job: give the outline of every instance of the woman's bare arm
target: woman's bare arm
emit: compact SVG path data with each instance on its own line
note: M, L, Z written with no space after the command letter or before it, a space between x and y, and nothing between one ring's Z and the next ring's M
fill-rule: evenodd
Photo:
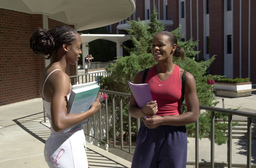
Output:
M187 107L187 112L180 115L170 116L156 116L149 117L144 120L145 125L150 128L155 128L161 125L165 125L180 126L192 123L196 121L197 121L199 114L199 102L196 89L196 84L193 75L188 72L186 74L185 94L186 105Z
M132 116L136 118L140 118L144 116L151 116L155 114L158 110L157 106L157 102L155 101L151 101L147 103L144 107L140 108L138 106L135 100L133 95L131 93L130 100L129 111L131 115ZM141 71L136 75L133 82L137 84L142 83L142 78L145 70Z
M101 105L99 101L100 95L100 93L99 93L95 102L94 102L89 110L85 112L77 114L68 114L67 111L67 105L66 96L70 93L70 89L69 77L63 72L57 72L49 78L49 80L52 92L51 108L52 116L52 124L53 128L55 131L59 131L68 128L77 124L90 117L94 114L100 109Z

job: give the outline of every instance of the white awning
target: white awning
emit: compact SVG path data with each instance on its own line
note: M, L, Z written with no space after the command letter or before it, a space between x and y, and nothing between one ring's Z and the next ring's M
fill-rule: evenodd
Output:
M99 39L108 40L114 42L119 42L121 44L126 41L130 39L130 36L125 34L82 34L80 35L82 42L90 43L89 42Z
M133 0L0 0L0 8L12 10L26 13L35 14L44 14L50 18L70 25L74 25L76 30L81 31L104 26L112 24L120 21L125 19L131 15L135 9L135 4Z

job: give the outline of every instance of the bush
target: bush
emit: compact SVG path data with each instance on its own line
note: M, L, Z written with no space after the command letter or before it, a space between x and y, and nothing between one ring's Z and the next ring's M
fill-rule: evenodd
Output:
M237 78L233 79L229 78L220 78L222 77L214 79L216 83L217 82L234 83L239 83L250 82L250 79L248 78Z
M108 77L102 78L100 80L101 83L103 83L103 89L116 91L130 93L130 90L127 82L128 80L133 81L135 74L144 69L151 67L156 64L151 53L148 53L149 47L152 41L149 41L156 32L149 32L153 30L149 28L151 27L139 21L135 22L134 20L132 25L131 23L131 29L127 32L130 32L132 37L131 39L135 47L130 50L131 55L126 57L119 57L116 62L109 65L106 69L109 75ZM172 31L176 36L178 40L178 45L184 48L186 55L185 60L182 60L179 58L174 57L173 59L174 63L191 73L194 77L196 81L197 91L200 105L210 106L214 106L219 102L215 102L215 96L213 92L213 85L206 84L210 76L206 76L208 68L215 59L215 55L208 60L204 61L196 61L194 56L200 52L198 51L193 51L197 44L197 42L191 39L185 42L181 40L182 36L180 33L180 26L176 30ZM209 137L211 129L210 123L211 119L211 113L208 111L204 112L200 112L199 120L200 130L200 137ZM227 123L216 123L215 126L216 127L215 134L216 138L215 142L220 145L226 142L227 138L225 135L225 131L227 128ZM194 136L195 125L194 123L186 125L188 132L188 136ZM222 114L217 113L215 118L218 120L226 120L227 116ZM128 109L126 106L123 111L125 116L124 120L127 120ZM152 23L157 20L151 18ZM216 78L220 76L211 76L211 78ZM133 117L132 123L136 122ZM161 27L154 24L157 28ZM159 29L153 29L159 31L161 28ZM144 38L142 36L150 36ZM155 17L158 15L152 15Z

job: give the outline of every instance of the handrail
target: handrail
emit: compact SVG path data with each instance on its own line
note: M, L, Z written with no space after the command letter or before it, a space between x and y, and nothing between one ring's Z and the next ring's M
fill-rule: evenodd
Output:
M127 127L128 137L128 144L124 145L125 141L124 138L125 134L122 129L127 129L123 125L124 119L123 121L124 113L124 106L128 104L130 94L113 91L105 90L100 90L101 92L106 93L111 96L107 99L107 103L113 103L107 106L112 108L112 112L110 108L108 108L108 118L103 121L109 121L109 124L112 123L108 128L105 128L105 130L101 130L101 132L105 132L109 136L104 138L98 139L101 142L107 142L108 147L117 148L123 151L132 155L134 150L134 144L132 146L131 135L137 132L131 132L131 128L133 124L140 126L140 119L137 119L137 123L132 123L132 118L129 113L124 115L128 115L128 124L124 123ZM207 110L211 112L211 152L210 150L211 156L211 160L210 167L215 168L215 146L214 148L215 142L214 138L215 128L215 113L218 112L228 114L228 144L227 142L228 148L228 159L226 164L223 164L229 168L237 166L241 166L241 164L239 165L232 164L232 116L235 115L243 116L248 118L248 125L247 129L248 137L248 144L252 144L252 119L256 119L256 113L245 112L237 110L233 110L220 108L216 107L212 107L200 105L200 110ZM195 139L195 159L194 163L188 163L195 165L195 167L199 168L199 164L201 164L199 161L199 123L197 120L195 131L196 134ZM247 165L242 165L250 168L255 166L251 166L251 145L247 145ZM86 132L87 136L97 139L97 135ZM121 128L120 133L116 128L117 126L115 124L120 124L119 128ZM119 117L120 121L117 123L115 121L116 117ZM105 112L106 105L100 110ZM99 125L104 129L104 124L102 123ZM93 128L88 123L89 130ZM108 134L109 132L113 132L113 136ZM118 138L119 138L120 144L117 144ZM97 130L94 130L93 133L97 132ZM119 133L119 137L115 135ZM100 119L104 116L99 116ZM116 115L120 113L120 116ZM109 151L112 148L108 148ZM111 117L113 120L110 121ZM121 99L116 99L118 97ZM96 128L94 124L94 129ZM111 98L111 102L109 101ZM185 105L183 102L183 106Z
M120 92L105 90L100 89L100 91L109 95L109 96L103 104L101 109L84 126L86 127L84 130L88 141L92 143L96 142L98 146L103 143L105 144L105 149L113 153L116 153L115 149L121 150L127 154L124 158L131 161L134 150L134 145L132 142L132 134L138 132L140 125L141 120L132 118L129 113L124 115L125 107L129 102L130 93L124 93ZM215 112L218 112L228 114L228 142L227 140L228 153L227 162L222 166L227 166L228 168L235 167L242 167L255 168L255 165L251 165L252 139L252 119L256 119L256 113L245 112L243 111L226 109L222 108L200 105L200 110L207 110L211 112L211 152L210 167L214 168L215 164L215 149L214 147L215 143L214 139L215 125ZM232 164L232 129L233 115L247 117L247 164ZM101 72L99 73L95 73L79 75L71 76L70 79L73 84L78 83L84 83L89 82L95 80L99 76L107 76L107 72ZM197 168L199 168L199 164L202 164L199 161L199 120L195 124L195 162L186 164L193 164ZM128 135L128 142L126 145L125 142L123 129L127 129ZM128 123L126 123L125 127L123 126L124 122L123 117L128 117ZM134 126L138 129L132 131L132 126ZM185 103L181 104L184 108ZM119 121L118 123L115 121ZM119 124L120 126L116 125Z
M98 76L106 76L108 75L106 71L104 70L98 70L100 71L89 72L85 74L76 75L70 76L70 81L72 85L75 84L80 84L94 81L96 80Z
M218 112L223 112L228 114L237 115L243 116L245 117L256 118L256 113L244 112L245 111L233 110L227 109L215 107L206 106L202 105L200 105L200 109L210 110Z

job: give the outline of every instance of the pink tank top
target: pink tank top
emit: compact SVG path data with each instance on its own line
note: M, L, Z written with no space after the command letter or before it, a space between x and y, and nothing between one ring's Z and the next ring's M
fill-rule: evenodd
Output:
M180 75L180 67L176 65L172 73L166 80L162 81L159 79L155 72L156 72L156 65L149 70L145 83L148 83L149 85L153 100L156 100L158 105L158 110L157 115L163 116L168 115L179 115L182 102L182 85Z

